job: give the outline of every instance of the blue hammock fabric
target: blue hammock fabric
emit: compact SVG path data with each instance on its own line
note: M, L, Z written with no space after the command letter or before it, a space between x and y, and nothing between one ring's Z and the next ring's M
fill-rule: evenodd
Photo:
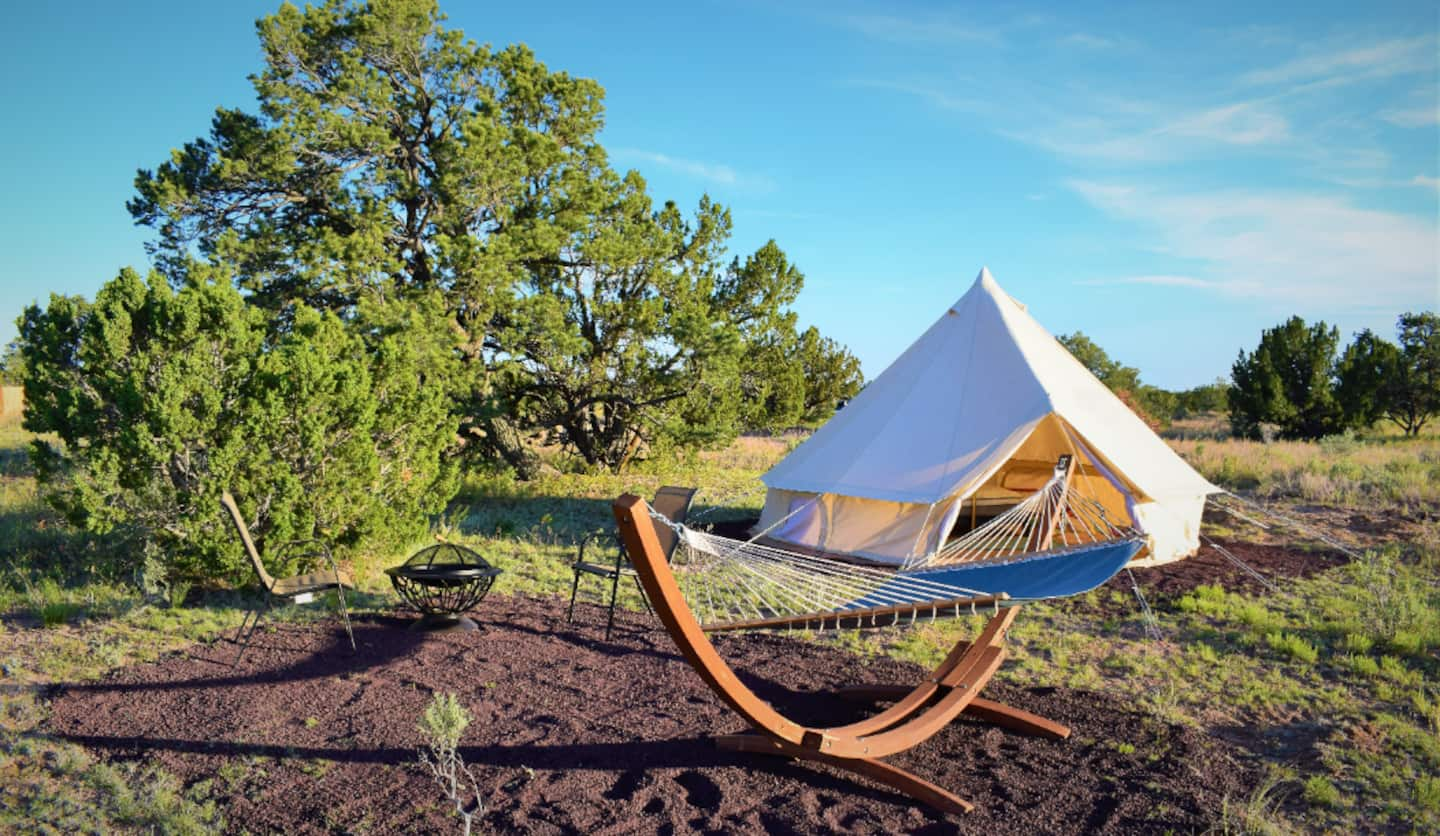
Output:
M1144 547L1144 540L1135 539L1036 556L999 564L970 564L917 570L898 575L893 590L891 583L882 584L878 589L846 606L845 610L884 606L902 595L900 581L927 581L971 590L990 595L1007 594L1011 600L1019 602L1065 597L1083 593L1100 586L1120 571ZM913 598L913 586L907 584L908 596Z

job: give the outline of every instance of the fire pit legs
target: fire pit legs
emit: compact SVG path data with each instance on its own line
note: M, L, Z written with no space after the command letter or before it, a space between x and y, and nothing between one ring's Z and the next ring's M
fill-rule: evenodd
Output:
M471 619L461 614L427 613L410 625L409 630L416 632L470 632L480 630L479 626Z

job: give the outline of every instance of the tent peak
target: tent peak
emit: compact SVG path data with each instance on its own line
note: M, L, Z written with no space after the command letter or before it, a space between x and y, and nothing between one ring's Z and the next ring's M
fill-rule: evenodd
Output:
M983 266L980 271L971 289L972 292L978 290L996 299L1002 299L1014 305L1023 311L1027 310L1026 306L1007 293L997 282L987 266Z

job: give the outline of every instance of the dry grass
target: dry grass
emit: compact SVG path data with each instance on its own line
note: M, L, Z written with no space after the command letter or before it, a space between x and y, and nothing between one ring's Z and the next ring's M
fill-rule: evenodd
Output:
M1324 504L1354 506L1397 505L1409 508L1440 506L1440 438L1405 439L1395 438L1366 442L1347 437L1336 437L1315 442L1283 441L1266 443L1240 440L1170 440L1171 446L1206 478L1226 488L1255 492L1266 497L1295 499Z

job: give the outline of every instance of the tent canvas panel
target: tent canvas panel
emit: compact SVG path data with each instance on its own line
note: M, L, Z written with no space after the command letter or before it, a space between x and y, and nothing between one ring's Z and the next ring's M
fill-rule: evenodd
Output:
M1096 499L1118 525L1134 525L1149 534L1152 544L1140 557L1148 562L1166 562L1194 553L1204 496L1219 491L1185 462L982 270L972 288L848 405L763 477L770 492L759 528L769 529L793 510L790 493L819 498L803 523L787 520L777 539L824 550L898 562L941 546L958 509L955 500L973 497L993 506L1019 499L1045 477L1045 466L1064 454L1080 454L1074 480L1077 490Z
M982 484L933 503L899 503L873 498L773 489L768 492L758 529L770 538L821 551L862 556L873 560L899 564L912 557L931 553L940 548L973 503L986 511L979 516L987 517L1016 504L1048 482L1061 455L1074 455L1077 463L1072 481L1078 492L1099 502L1110 519L1122 526L1134 525L1124 494L1103 475L1102 467L1087 457L1088 449L1074 446L1061 419L1052 415L1039 422L1030 435L1015 446Z
M769 538L820 551L857 556L881 562L897 564L936 545L949 510L932 509L929 504L901 503L835 494L820 494L783 490L769 490L758 528ZM953 513L948 515L951 525L954 520Z

